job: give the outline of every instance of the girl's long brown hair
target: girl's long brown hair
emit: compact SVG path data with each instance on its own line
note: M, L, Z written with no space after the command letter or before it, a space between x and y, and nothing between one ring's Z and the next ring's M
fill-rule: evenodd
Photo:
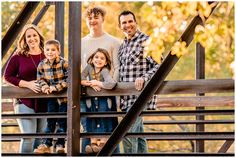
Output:
M111 70L111 62L109 54L107 50L102 48L99 48L88 58L87 63L94 67L93 63L92 62L93 57L94 59L95 54L99 52L103 53L106 58L106 60L107 64L103 67L105 67L109 70Z
M25 35L27 30L31 29L35 30L38 34L40 38L40 42L39 46L42 52L43 52L44 46L44 38L42 34L37 27L38 26L36 26L32 24L28 24L27 26L26 24L22 31L18 41L18 44L16 53L19 54L28 56L29 48L28 44L26 43L26 39Z

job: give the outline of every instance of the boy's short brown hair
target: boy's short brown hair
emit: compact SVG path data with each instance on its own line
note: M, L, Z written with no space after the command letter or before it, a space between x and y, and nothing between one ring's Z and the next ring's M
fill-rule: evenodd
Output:
M92 14L97 15L102 14L100 15L104 18L106 14L106 12L104 8L100 7L90 7L92 8L88 8L85 13L85 17L87 18L88 17Z
M45 43L45 47L47 45L51 45L51 44L56 46L59 52L60 52L60 42L59 41L54 39L49 39L51 40L47 40Z

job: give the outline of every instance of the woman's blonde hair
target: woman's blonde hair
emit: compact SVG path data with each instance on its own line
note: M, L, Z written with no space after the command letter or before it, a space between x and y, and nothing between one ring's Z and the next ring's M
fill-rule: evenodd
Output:
M39 30L36 25L32 24L29 24L25 25L25 26L22 31L17 44L18 44L16 53L19 54L25 55L28 56L29 48L28 43L27 45L25 35L27 30L31 29L35 30L38 34L40 38L40 42L39 46L43 53L44 45L44 38L42 34Z

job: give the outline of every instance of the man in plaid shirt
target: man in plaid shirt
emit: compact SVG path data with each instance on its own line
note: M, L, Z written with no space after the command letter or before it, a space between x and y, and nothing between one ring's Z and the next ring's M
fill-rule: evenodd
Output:
M123 11L119 16L119 26L125 35L125 38L119 49L118 58L120 62L119 77L119 82L135 82L135 88L140 91L143 87L145 82L147 82L157 70L159 66L156 61L149 56L145 58L144 55L144 47L150 37L143 33L137 28L137 24L135 16L131 11ZM124 138L123 144L125 153L147 153L147 148L146 139L142 138ZM121 101L120 103L122 111L128 111L138 97L134 95L129 96L121 96ZM129 132L143 132L143 122L140 116L132 126ZM153 96L152 100L148 104L148 109L155 109L157 101L157 97Z

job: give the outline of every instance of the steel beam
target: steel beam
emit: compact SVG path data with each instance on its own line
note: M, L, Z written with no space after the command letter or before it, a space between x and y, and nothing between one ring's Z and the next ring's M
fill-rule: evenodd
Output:
M142 111L140 114L140 116L180 116L199 115L234 115L234 110L232 109L227 109L223 110L205 110L201 111L191 110L181 110L161 111ZM58 117L62 118L66 117L65 114L66 113L50 113L52 114L46 113L37 113L35 114L2 114L2 119L19 118L46 118L44 117L53 118ZM80 117L100 118L103 117L124 117L126 114L126 112L116 112L113 111L109 112L82 112L80 113Z
M196 44L196 79L205 79L205 49L199 42L197 43ZM198 152L204 152L205 150L205 144L203 140L197 140L196 142L195 151ZM196 124L196 131L199 132L206 130L204 124ZM196 116L196 120L204 120L205 118L205 116ZM203 110L206 108L204 107L196 107L196 110ZM206 94L202 93L197 93L196 96L203 96ZM204 26L203 21L199 24L203 26Z
M122 153L116 154L112 154L112 156L117 157L175 157L192 156L193 158L193 156L197 157L202 156L210 157L208 156L220 157L224 157L228 156L232 157L236 154L232 153L186 153L174 152L176 153L170 152L159 152L157 153L154 152L150 153L142 153L126 154ZM3 153L0 155L5 156L10 156L14 157L21 156L56 156L65 156L65 154L58 154L54 153L44 154L26 153ZM84 157L89 157L87 156L93 157L97 155L93 154L82 153L79 155L77 156Z
M226 153L231 146L234 142L234 140L226 140L219 150L218 153Z
M141 138L145 138L151 141L152 140L164 140L162 141L169 140L192 140L233 140L234 138L234 132L142 132L138 133L127 133L126 132L125 137L131 138L135 138L139 137ZM105 138L109 137L111 133L81 133L81 138Z
M55 2L55 39L56 39L60 42L61 46L61 52L60 54L63 58L64 56L64 18L65 12L64 14L65 10L64 12L64 2Z
M33 20L32 24L37 25L38 25L38 24L45 14L49 8L50 6L50 4L46 2L39 12L34 20Z
M68 110L67 115L69 116L67 119L67 129L68 133L67 138L68 142L67 143L67 156L75 156L79 154L80 150L80 124L79 126L80 118L80 97L81 93L80 88L81 90L80 84L81 78L80 74L81 60L81 2L69 2L69 22L68 26L69 30L69 39L68 43L69 51L69 77L68 81L69 85L68 90Z
M17 134L2 134L1 137L2 135L1 139L4 140L18 139L21 138L66 138L66 133L21 133Z

